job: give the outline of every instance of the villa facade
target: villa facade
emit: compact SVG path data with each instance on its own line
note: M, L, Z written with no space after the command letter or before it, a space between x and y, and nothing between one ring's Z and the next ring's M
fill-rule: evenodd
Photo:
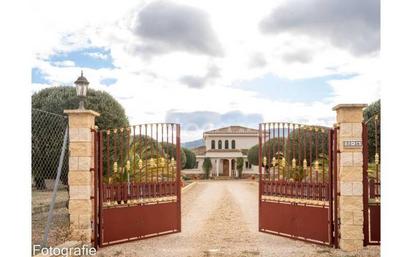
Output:
M228 177L238 177L238 172L236 169L236 159L240 157L244 159L243 174L247 175L258 174L258 167L250 164L247 158L248 149L259 143L258 142L259 131L255 129L239 126L231 126L213 130L207 131L203 133L203 139L205 144L204 148L196 150L197 170L202 173L202 168L203 162L206 157L210 157L212 164L212 169L210 173L210 177L217 177L221 176Z

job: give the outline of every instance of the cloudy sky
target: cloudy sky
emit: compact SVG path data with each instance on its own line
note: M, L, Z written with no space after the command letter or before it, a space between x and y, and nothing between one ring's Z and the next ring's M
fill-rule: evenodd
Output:
M380 2L376 0L354 0L204 1L50 1L33 2L33 36L32 93L49 86L72 85L82 69L92 88L109 92L124 106L131 124L151 122L178 122L182 124L182 142L200 138L204 130L230 125L240 125L256 127L259 122L283 121L332 126L336 114L330 109L338 103L369 103L380 98L380 66L379 61L380 39Z

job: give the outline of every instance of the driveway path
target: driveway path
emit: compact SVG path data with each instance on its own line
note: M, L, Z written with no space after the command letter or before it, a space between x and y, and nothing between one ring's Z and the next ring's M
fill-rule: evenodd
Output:
M170 257L237 256L247 257L252 256L330 256L379 256L379 247L369 247L359 252L349 254L331 248L258 232L258 186L256 182L243 180L213 181L198 182L182 194L182 232L108 247L99 250L98 256L102 257L115 256L157 257L161 256Z

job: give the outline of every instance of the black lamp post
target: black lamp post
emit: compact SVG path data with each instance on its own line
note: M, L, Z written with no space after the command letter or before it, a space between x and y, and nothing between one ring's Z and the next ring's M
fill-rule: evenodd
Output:
M87 91L89 83L85 77L83 75L83 71L81 71L81 75L74 83L76 86L76 93L80 100L79 105L79 109L84 110L84 102L86 98L87 94Z

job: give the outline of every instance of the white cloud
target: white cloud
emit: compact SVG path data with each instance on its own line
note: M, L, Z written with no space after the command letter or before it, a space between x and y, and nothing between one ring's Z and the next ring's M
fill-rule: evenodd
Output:
M93 58L101 60L107 60L109 56L106 54L101 53L97 52L92 52L90 53L85 53L85 55L87 55Z
M342 103L370 103L376 100L380 97L380 86L381 88L380 80L374 76L372 76L368 75L360 75L353 78L349 80L341 80L329 81L329 84L332 86L334 94L333 101L335 104Z
M69 60L64 60L66 61L59 61L53 62L53 65L61 67L74 67L75 65L75 63L74 62Z
M173 51L147 57L133 53L135 44L147 44L146 38L138 37L133 33L133 20L138 12L154 1L122 1L118 2L84 1L79 2L50 0L33 3L34 20L33 25L33 45L34 67L38 67L54 85L72 85L74 80L79 76L80 69L65 61L58 68L47 61L47 57L57 52L67 52L88 47L102 47L109 49L115 68L94 69L82 68L92 88L109 91L124 106L132 124L163 121L168 111L192 112L205 110L221 113L232 111L240 111L246 114L261 113L264 121L291 121L327 125L332 125L334 118L333 105L342 102L369 102L378 98L380 89L380 80L378 64L379 56L357 56L344 49L335 47L328 42L306 36L287 34L268 36L260 32L259 27L260 22L271 13L274 7L288 1L241 1L236 3L236 8L231 1L173 1L179 4L201 9L209 19L210 27L224 52L223 56L207 55L184 51ZM333 96L321 102L293 102L275 101L258 97L255 91L230 87L234 84L244 80L251 80L261 77L269 72L281 78L294 79L302 79L337 74L359 74L346 80L329 81ZM202 130L185 132L183 141L199 138ZM108 87L99 83L103 78L116 78L116 82ZM218 71L218 75L208 80L207 75L212 66ZM187 87L191 82L184 77L200 82L196 88ZM97 58L105 58L104 54L96 53L87 53ZM32 84L33 91L47 85Z

